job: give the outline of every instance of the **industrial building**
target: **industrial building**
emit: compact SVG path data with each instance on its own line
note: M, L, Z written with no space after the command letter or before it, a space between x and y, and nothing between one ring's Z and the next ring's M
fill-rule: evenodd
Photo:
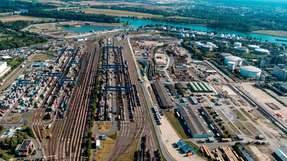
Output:
M175 83L175 88L179 94L185 97L189 96L191 94L187 87L187 85L183 83Z
M191 97L188 97L190 102L194 105L197 105L199 103L197 99L195 97L189 96Z
M242 143L237 143L233 146L234 148L234 149L238 155L239 154L244 160L245 161L255 161L251 155L243 145Z
M205 93L214 92L214 90L208 83L204 82L189 82L191 83L187 83L189 84L187 85L191 92L201 93Z
M287 145L282 147L281 147L274 152L273 155L276 160L277 161L286 161L287 159Z
M262 70L254 66L241 66L240 69L240 75L246 78L254 79L259 78L260 78Z
M171 108L175 107L174 106L173 103L167 93L164 87L160 81L161 80L157 80L151 85L152 87L158 102L159 106L164 109Z
M274 65L278 67L276 68L282 69L287 68L287 54L281 53L283 54L274 54L265 56L261 59L260 66L261 67L269 67L273 68L274 66Z
M287 79L287 68L281 68L283 69L279 68L275 68L272 73L272 75L276 77L279 81L286 81Z
M186 154L190 153L194 153L194 149L183 140L178 140L180 141L176 142L176 146L184 153Z
M8 67L7 62L1 61L0 62L0 77L4 76L10 69L10 67Z
M208 130L207 126L204 125L204 121L200 116L199 112L196 109L189 106L185 107L180 107L176 109L176 114L178 118L182 121L189 135L194 138L208 138L213 136L212 132Z
M26 139L21 143L23 144L19 144L16 148L15 151L18 156L27 156L31 154L35 150L32 140L28 139Z

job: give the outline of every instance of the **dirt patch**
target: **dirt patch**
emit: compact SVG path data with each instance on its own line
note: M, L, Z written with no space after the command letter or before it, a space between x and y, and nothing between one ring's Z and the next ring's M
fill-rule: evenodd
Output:
M107 122L100 122L95 125L98 127L96 128L100 131L98 132L105 133L112 127L111 123Z
M18 113L9 113L6 119L7 121L7 123L13 123L11 124L15 123L18 123L21 119L21 117L22 115Z
M137 12L125 11L120 10L104 9L88 9L84 10L85 13L92 14L102 14L114 16L125 17L129 16L133 17L144 18L161 17L160 15L156 15L144 13Z
M287 37L287 31L281 31L267 30L257 30L259 31L254 31L254 33L266 34L280 37Z
M14 16L10 16L0 17L0 21L3 22L8 22L23 21L40 21L45 19L43 18L33 17L29 16L25 16L13 15Z
M31 59L33 61L44 61L50 59L50 56L46 54L36 54L32 56Z
M115 144L115 140L111 139L112 138L107 138L107 139L101 142L101 148L97 150L95 150L95 152L92 158L93 158L93 160L101 161L105 161L108 160L109 155Z

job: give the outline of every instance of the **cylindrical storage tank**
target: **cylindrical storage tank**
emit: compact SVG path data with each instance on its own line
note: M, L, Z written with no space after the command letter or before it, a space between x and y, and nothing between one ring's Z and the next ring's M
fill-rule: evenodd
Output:
M228 62L234 62L235 64L235 66L241 66L242 64L242 58L236 56L230 55L232 56L226 56L224 59L224 64L227 65L228 65Z
M236 65L236 63L232 61L228 61L227 63L227 67L228 69L233 71L235 69Z
M241 47L242 45L243 44L239 42L235 42L234 45L236 47Z
M256 67L252 66L244 66L240 67L240 75L246 78L254 78L252 79L256 78L259 78L261 74L262 70Z
M258 48L254 50L256 53L260 54L269 55L270 53L270 51L266 49L260 48Z

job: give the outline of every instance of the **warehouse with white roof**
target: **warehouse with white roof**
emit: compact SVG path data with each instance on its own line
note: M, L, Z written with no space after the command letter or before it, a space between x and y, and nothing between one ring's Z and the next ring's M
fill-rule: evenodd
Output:
M10 69L10 68L7 64L7 62L1 61L0 62L0 77L4 76Z

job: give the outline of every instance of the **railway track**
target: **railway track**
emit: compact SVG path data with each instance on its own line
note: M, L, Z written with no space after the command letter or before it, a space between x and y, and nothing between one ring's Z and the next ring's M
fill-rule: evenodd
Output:
M88 114L89 98L91 91L100 56L99 51L95 50L95 46L90 44L88 47L89 48L87 53L83 55L78 84L74 89L69 102L69 107L64 118L60 120L55 120L51 129L50 128L51 138L47 140L47 143L43 143L46 154L49 161L67 160L75 161L86 160L82 155L83 147L82 149L83 140L87 126L87 118ZM116 144L111 153L109 160L113 161L117 160L124 153L128 152L129 148L136 142L136 144L143 135L147 136L147 148L153 151L158 147L151 132L151 125L147 123L147 112L143 107L144 97L140 96L138 101L142 106L137 103L137 106L132 108L133 116L133 122L130 122L128 117L118 123L121 127L118 133L118 138ZM142 90L138 81L139 77L137 74L135 63L130 52L126 48L123 52L123 57L128 63L129 83L133 84L136 92L142 93ZM43 128L42 120L42 116L43 111L38 110L33 118L34 123L33 128L37 136L41 142L45 141L44 137L41 132L41 128ZM124 115L128 116L131 109L128 109L129 100L131 98L124 96L125 97L120 97L123 108ZM116 42L121 46L128 44ZM121 81L123 80L127 81L126 78L122 77Z
M145 135L145 136L149 136L147 138L148 143L147 144L148 149L152 150L153 151L157 149L157 144L155 143L153 135L151 133L151 125L146 123L147 119L147 115L146 111L143 106L137 106L137 107L133 109L133 116L134 122L125 121L121 121L120 125L121 127L120 132L119 130L117 141L109 159L111 161L117 161L121 154L122 154L128 151L131 147L134 142L138 142L141 137ZM139 76L137 74L135 63L131 55L130 51L125 48L129 45L126 43L119 42L115 42L115 44L119 46L123 46L123 57L128 63L128 71L130 82L131 84L135 85L135 91L141 92L141 91L138 80L139 80ZM139 100L142 105L144 101L142 96ZM127 107L125 105L125 110L123 111L128 111Z
M84 56L79 76L79 83L74 89L73 95L69 103L69 107L67 111L64 119L60 120L56 120L52 128L51 132L52 136L48 141L47 153L48 152L47 160L55 161L59 160L80 161L85 159L82 155L82 141L86 125L88 109L89 101L89 97L92 86L90 85L94 82L95 71L97 67L99 56L96 52L94 45L89 45L88 47L89 52L82 56Z

